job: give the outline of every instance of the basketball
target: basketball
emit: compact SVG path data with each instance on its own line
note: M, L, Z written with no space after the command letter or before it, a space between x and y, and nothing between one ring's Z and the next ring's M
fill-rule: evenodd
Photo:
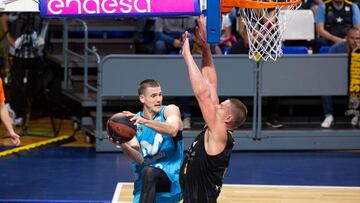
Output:
M136 127L125 114L121 113L117 113L112 116L107 122L107 128L106 128L109 139L111 141L116 144L120 144L126 142L130 140L135 136L136 132Z

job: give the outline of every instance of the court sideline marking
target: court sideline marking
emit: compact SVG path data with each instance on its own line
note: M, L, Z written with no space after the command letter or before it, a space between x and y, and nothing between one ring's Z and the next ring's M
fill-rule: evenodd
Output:
M222 191L218 200L219 203L224 202L228 203L233 202L277 202L310 202L334 202L351 203L360 202L360 187L332 186L307 186L285 185L260 185L238 184L224 184ZM133 183L127 182L119 182L116 187L112 200L112 203L132 203L132 197Z

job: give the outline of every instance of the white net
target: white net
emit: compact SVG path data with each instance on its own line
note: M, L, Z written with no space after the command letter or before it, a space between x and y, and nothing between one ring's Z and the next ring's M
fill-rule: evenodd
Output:
M296 5L278 6L274 8L240 8L240 14L244 23L246 27L249 44L249 58L257 61L261 60L267 61L269 58L275 61L278 57L282 55L282 48L281 50L282 40L281 42L282 37L283 29L280 28L278 17L281 10L294 10L300 7L300 4ZM280 27L286 28L286 22L281 22L284 24Z

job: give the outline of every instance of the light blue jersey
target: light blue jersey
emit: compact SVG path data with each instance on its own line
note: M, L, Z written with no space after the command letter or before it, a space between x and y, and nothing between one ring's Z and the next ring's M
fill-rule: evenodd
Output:
M160 192L162 193L156 193L156 201L154 202L160 203L164 202L168 203L175 202L179 202L181 199L181 189L179 183L179 173L183 158L183 142L182 133L180 130L175 138L168 135L163 135L149 128L144 125L138 124L137 129L136 136L140 144L140 148L143 156L144 156L144 162L140 166L133 163L133 168L137 176L134 185L134 192L133 190L134 197L133 202L135 203L139 202L141 190L142 181L141 180L141 173L142 169L146 166L151 166L159 168L163 170L167 175L172 183L171 186L171 193ZM162 106L160 112L155 116L153 120L156 121L165 122L164 111L166 106ZM140 112L136 114L141 117L144 112Z

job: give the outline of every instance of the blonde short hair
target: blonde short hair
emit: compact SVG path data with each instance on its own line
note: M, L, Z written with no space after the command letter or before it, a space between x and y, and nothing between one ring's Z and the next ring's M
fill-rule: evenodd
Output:
M142 83L141 81L138 87L138 95L141 96L139 95L144 94L145 89L146 89L150 87L160 87L160 85L156 80L150 79L145 79L147 80L143 80Z
M230 108L231 113L233 116L234 125L233 127L234 129L241 126L245 123L247 117L248 111L244 103L243 103L239 100L235 98L229 98L229 100L231 104L231 110Z

